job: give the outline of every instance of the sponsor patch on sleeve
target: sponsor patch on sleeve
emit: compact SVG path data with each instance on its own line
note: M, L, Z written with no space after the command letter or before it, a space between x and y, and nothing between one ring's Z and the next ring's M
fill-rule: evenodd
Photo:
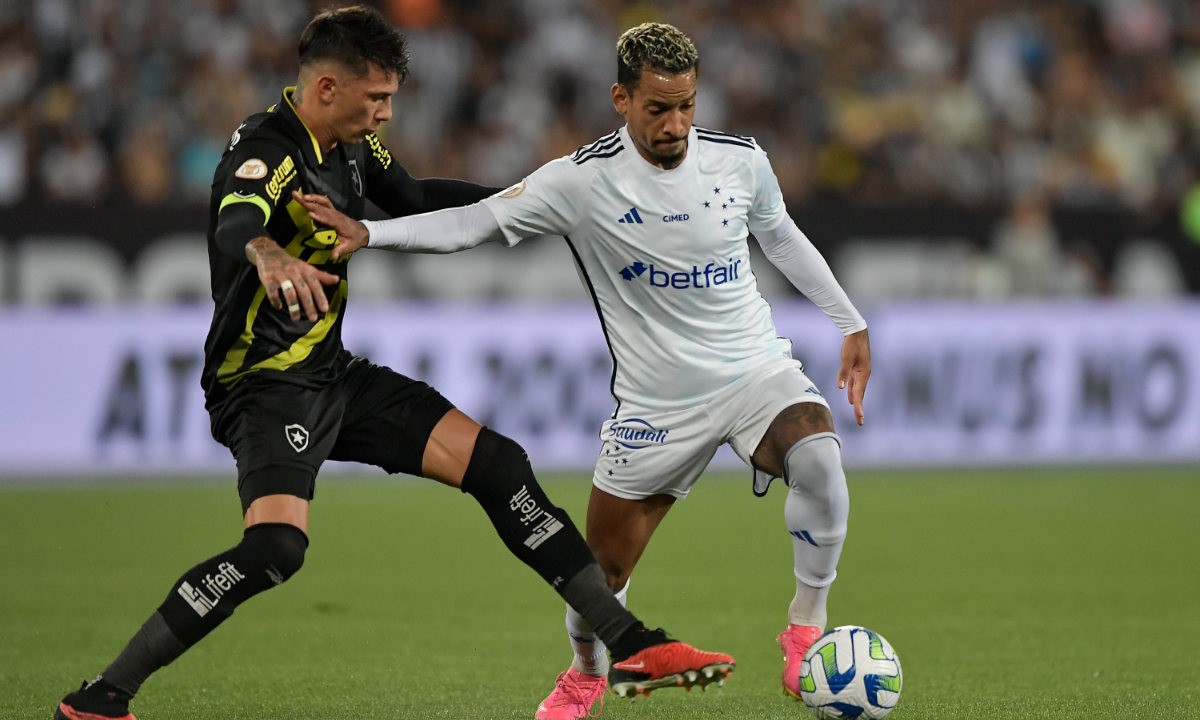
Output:
M268 169L267 165L260 159L255 158L246 160L238 169L235 173L235 177L243 179L252 180L262 179L267 175Z
M498 194L498 197L509 199L514 198L522 194L526 187L526 183L523 181L510 187Z
M366 136L366 141L374 156L386 171L392 162L392 158L389 151L383 146L376 133Z

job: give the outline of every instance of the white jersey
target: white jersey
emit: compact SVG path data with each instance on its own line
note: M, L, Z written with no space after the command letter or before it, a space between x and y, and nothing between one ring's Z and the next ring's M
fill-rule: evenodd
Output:
M698 404L755 368L791 354L791 342L777 336L768 305L758 291L749 260L748 229L772 230L784 220L786 211L779 186L766 155L752 139L692 127L685 160L673 170L662 170L641 158L624 128L536 170L520 184L483 202L500 224L506 246L538 233L565 236L597 308L614 362L612 393L619 404L663 409Z

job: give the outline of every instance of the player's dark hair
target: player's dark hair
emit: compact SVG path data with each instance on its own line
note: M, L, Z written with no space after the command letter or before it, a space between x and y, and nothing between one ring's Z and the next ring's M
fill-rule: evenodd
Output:
M359 5L330 10L317 15L303 31L299 44L299 63L301 67L320 60L335 60L361 75L369 73L368 64L372 64L384 71L397 75L399 82L403 84L408 72L408 55L406 39L374 8Z
M631 92L637 88L643 71L647 69L672 74L679 74L694 69L698 70L699 58L695 46L683 32L671 25L651 22L628 29L620 37L617 43L617 81Z

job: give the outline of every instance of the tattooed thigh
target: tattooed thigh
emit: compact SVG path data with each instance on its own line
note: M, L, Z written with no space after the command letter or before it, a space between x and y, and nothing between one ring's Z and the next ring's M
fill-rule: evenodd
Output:
M754 466L779 478L783 475L783 459L788 449L801 439L819 433L834 432L833 421L828 408L817 402L801 402L784 409L772 422L763 438L752 456Z

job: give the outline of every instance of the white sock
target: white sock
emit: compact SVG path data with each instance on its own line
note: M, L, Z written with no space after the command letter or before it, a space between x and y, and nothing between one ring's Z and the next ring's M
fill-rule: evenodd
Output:
M797 592L789 608L789 622L798 625L811 625L824 629L827 620L826 603L830 585L836 577L836 568L846 536L849 502L845 476L841 466L840 443L834 433L822 433L804 438L791 447L785 456L785 472L790 488L785 504L785 521L793 542Z
M789 607L788 616L790 624L809 626L815 626L823 632L827 622L826 604L829 591L829 585L818 588L810 586L798 579L796 594Z
M574 653L572 665L578 672L594 676L607 676L609 669L609 663L605 644L597 637L588 623L568 604L566 618L566 627ZM615 596L622 606L626 606L629 581Z

